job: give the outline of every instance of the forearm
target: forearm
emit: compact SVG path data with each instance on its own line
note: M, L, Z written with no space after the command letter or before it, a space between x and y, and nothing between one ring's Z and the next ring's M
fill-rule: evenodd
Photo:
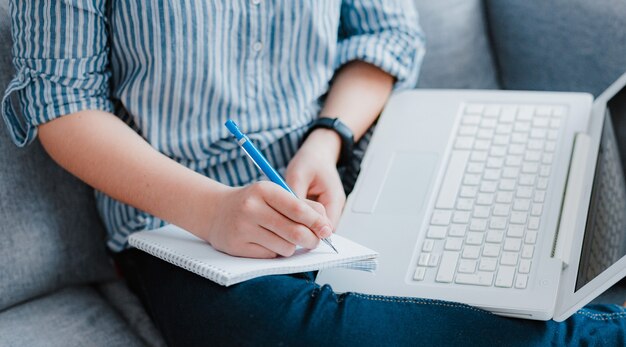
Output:
M361 61L355 61L346 65L337 72L323 108L319 114L326 116L336 116L353 131L356 141L360 138L374 122L382 110L392 91L394 80L392 76L372 65Z
M277 185L270 182L261 182L241 188L230 188L197 173L177 163L154 149L128 126L112 114L99 111L83 111L56 119L39 127L39 136L44 147L54 160L66 169L95 188L118 200L138 208L185 229L208 242L217 249L233 255L250 257L271 258L277 255L290 256L298 246L313 248L317 246L319 237L329 237L333 227L323 213L323 207L297 199Z
M391 93L395 79L384 71L370 64L359 61L354 61L341 68L336 74L331 87L327 95L325 103L320 113L320 116L337 117L353 131L355 139L357 142L378 117ZM338 158L341 145L341 140L334 131L319 128L307 138L307 142L326 143L325 147L335 162Z
M193 217L206 212L197 210L207 205L207 200L228 188L197 173L177 163L154 149L141 137L114 115L100 111L81 111L55 120L38 127L40 140L46 150L56 162L88 184L114 198L190 230L199 230L204 226L196 225L198 219Z
M345 196L336 167L341 147L341 139L335 131L318 127L308 137L287 168L286 179L298 196L311 198L323 204L329 217L334 223L338 222L345 200ZM357 140L363 135L376 119L390 95L394 81L393 77L374 66L366 63L357 61L348 64L338 71L327 97L326 103L320 113L321 116L338 117L352 130Z

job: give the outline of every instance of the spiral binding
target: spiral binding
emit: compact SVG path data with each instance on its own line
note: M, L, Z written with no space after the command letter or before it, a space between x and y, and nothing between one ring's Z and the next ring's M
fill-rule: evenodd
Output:
M135 247L165 261L194 273L222 285L226 286L230 285L227 280L235 275L234 274L209 264L200 262L188 256L179 253L170 248L152 240L152 245L136 239L131 244Z
M150 245L142 240L138 240L131 237L129 240L131 245L158 258L196 274L224 286L228 286L254 278L266 275L275 275L292 273L313 271L336 267L352 269L371 272L376 269L378 263L376 259L363 259L360 257L355 257L313 264L308 266L264 268L242 274L236 274L203 262L180 253L156 241L152 240Z

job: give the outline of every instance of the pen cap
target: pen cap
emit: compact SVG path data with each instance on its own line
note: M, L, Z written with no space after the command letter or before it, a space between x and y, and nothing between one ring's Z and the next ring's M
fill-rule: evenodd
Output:
M245 136L240 130L235 122L231 120L229 120L225 122L225 124L226 128L235 136L237 140L241 140Z

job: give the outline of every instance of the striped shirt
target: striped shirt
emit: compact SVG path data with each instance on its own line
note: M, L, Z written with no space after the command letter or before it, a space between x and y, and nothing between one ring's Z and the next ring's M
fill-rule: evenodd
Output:
M335 71L348 61L361 60L374 64L397 78L396 88L413 87L416 83L424 45L415 10L402 0L204 0L200 1L128 0L84 0L80 1L42 0L23 1L13 0L11 4L14 65L17 73L6 90L2 103L2 115L17 146L25 146L37 136L37 126L61 116L88 109L110 111L123 120L156 149L183 165L224 184L240 186L259 179L261 174L244 156L223 125L226 119L233 118L276 167L283 170L295 152L308 125L316 118ZM166 223L162 220L96 192L97 205L109 234L108 245L114 252L126 248L129 233L160 227Z

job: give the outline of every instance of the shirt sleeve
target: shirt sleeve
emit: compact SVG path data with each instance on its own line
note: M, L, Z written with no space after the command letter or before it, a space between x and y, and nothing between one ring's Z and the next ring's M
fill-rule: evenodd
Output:
M404 0L344 0L341 7L338 51L336 64L337 68L353 60L361 60L376 66L397 78L395 89L413 88L416 86L425 46L424 36L419 25L417 13L412 3Z
M109 94L108 48L106 26L106 0L65 1L61 0L32 0L28 1L12 0L10 4L13 45L12 55L16 74L9 84L2 99L2 114L14 143L21 147L33 141L37 133L37 126L61 116L87 109L112 110Z

